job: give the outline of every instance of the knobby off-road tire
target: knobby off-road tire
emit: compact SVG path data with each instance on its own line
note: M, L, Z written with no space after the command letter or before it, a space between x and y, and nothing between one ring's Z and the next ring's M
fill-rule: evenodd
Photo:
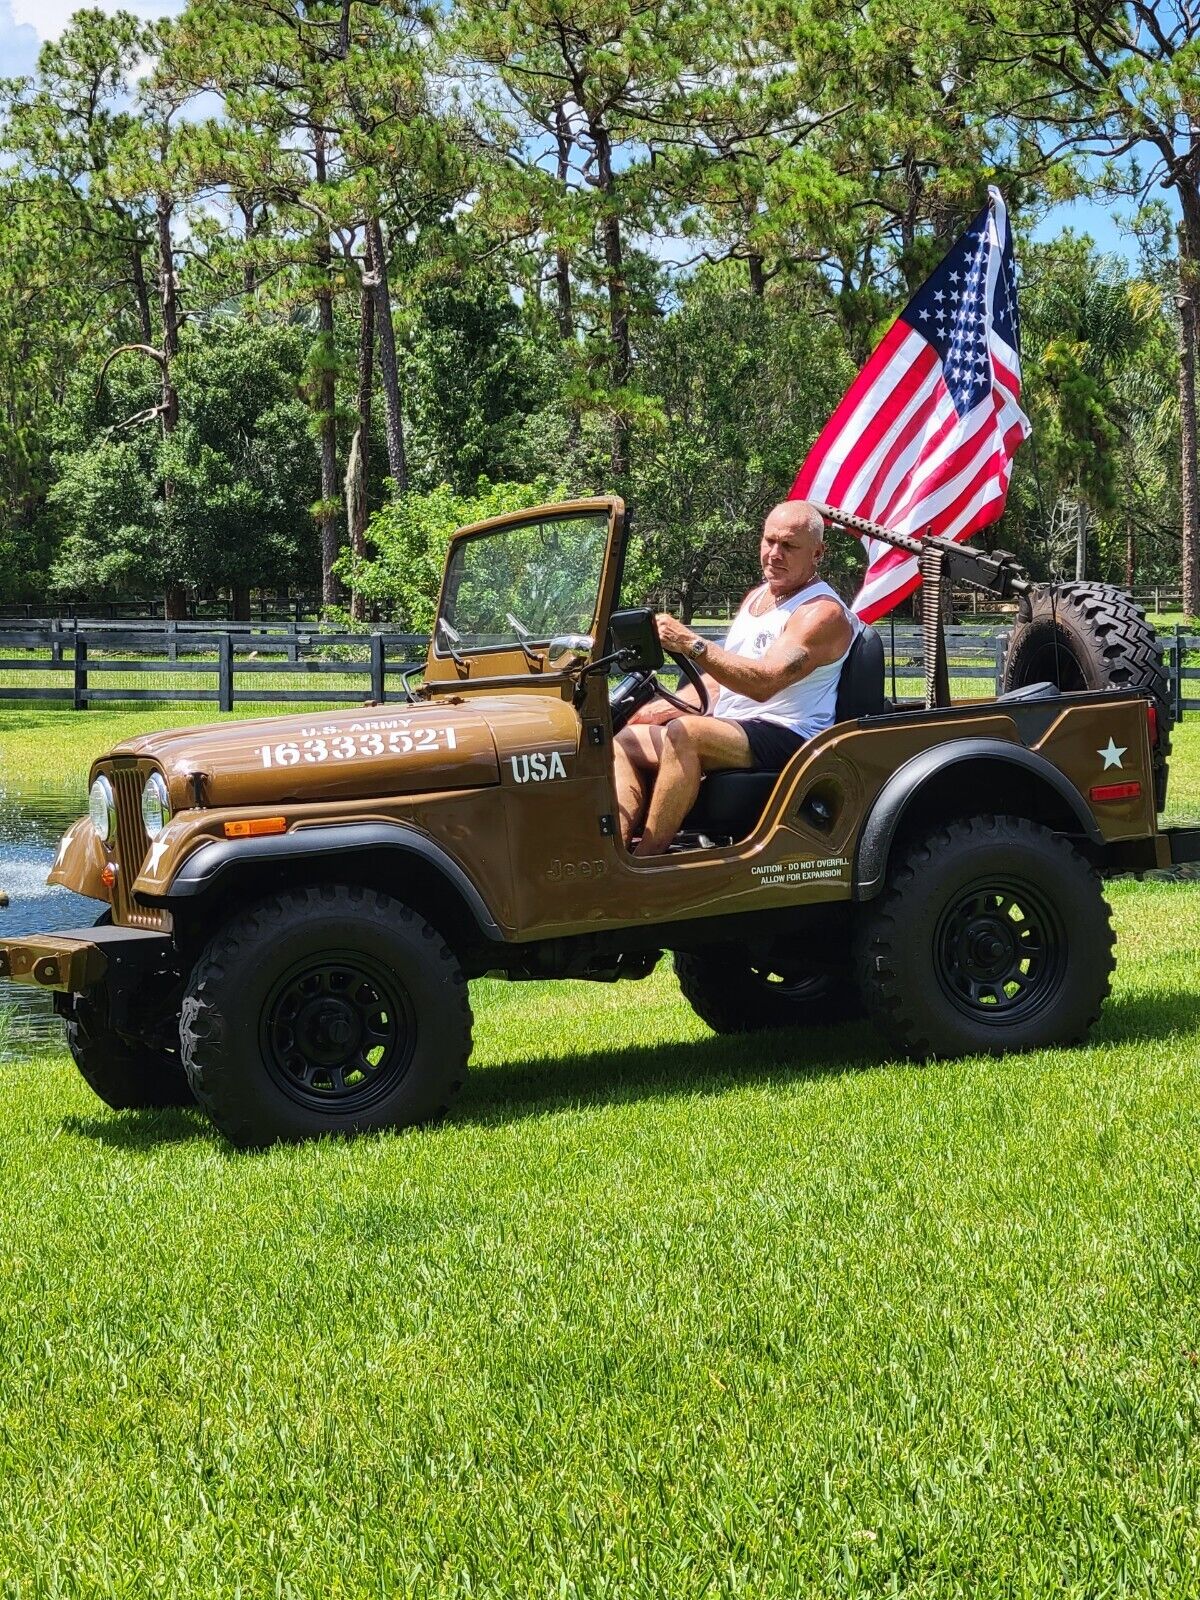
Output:
M66 1025L67 1045L82 1076L101 1100L114 1110L155 1109L195 1105L194 1099L179 1053L137 1044L113 1030L108 1020L107 1005L102 995L73 995L73 1013Z
M1055 1046L1081 1041L1097 1018L1111 983L1114 935L1098 875L1064 838L1025 818L988 815L951 822L916 841L892 868L883 895L867 909L855 946L855 967L868 1013L892 1046L918 1059Z
M768 1029L831 1024L861 1013L862 1005L849 978L820 974L803 975L774 973L769 966L755 967L736 949L724 948L718 952L699 954L675 952L674 965L682 993L699 1017L719 1034L745 1033Z
M323 885L287 891L236 914L209 943L195 964L185 995L181 1023L182 1057L196 1098L231 1142L242 1148L424 1123L442 1115L465 1079L473 1023L462 967L437 931L410 909L384 893L356 886Z
M1101 690L1109 688L1133 688L1149 691L1156 699L1163 736L1170 726L1170 702L1168 678L1158 637L1142 610L1124 590L1094 582L1074 582L1038 588L1032 597L1032 617L1014 629L1005 664L1002 687L1007 691L1043 681L1055 682L1062 690Z

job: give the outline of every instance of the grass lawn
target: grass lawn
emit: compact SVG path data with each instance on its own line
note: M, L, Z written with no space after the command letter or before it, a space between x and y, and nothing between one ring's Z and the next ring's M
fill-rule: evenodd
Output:
M242 1157L215 1138L199 1114L109 1114L57 1053L0 1067L0 1594L46 1597L661 1597L1190 1595L1200 1591L1200 901L1195 884L1112 884L1120 946L1115 994L1087 1048L921 1067L887 1061L868 1027L718 1041L691 1015L665 967L641 986L475 984L476 1067L450 1122L435 1130ZM0 720L4 766L71 773L120 732L165 725L163 707L121 718L105 713ZM1175 782L1200 805L1200 753L1189 725L1178 738Z

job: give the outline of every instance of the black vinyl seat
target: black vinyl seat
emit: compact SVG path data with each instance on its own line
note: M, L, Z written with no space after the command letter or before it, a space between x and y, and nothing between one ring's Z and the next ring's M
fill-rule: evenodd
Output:
M698 799L683 824L684 832L698 832L713 838L743 838L759 818L778 779L778 771L723 770L711 773L703 781ZM840 673L834 721L842 722L881 714L888 708L884 693L885 657L882 638L872 627L864 627L856 637Z

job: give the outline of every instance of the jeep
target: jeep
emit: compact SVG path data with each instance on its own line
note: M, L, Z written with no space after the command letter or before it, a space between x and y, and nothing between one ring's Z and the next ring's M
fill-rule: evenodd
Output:
M199 1103L238 1147L421 1123L441 1115L463 1084L471 1052L470 978L642 980L669 951L687 1001L718 1032L796 1026L866 1012L891 1048L921 1058L1067 1044L1085 1037L1109 991L1114 939L1101 879L1198 859L1200 830L1162 830L1169 718L1161 652L1141 612L1120 592L1082 584L1046 594L1003 556L954 548L969 580L1021 599L1011 655L1021 677L990 698L949 705L936 625L929 640L925 704L888 704L880 637L863 630L842 672L835 723L801 748L780 772L712 773L668 854L635 860L620 842L613 793L613 736L660 688L661 651L650 610L617 607L630 519L616 496L524 510L457 531L449 548L422 684L408 668L379 704L169 731L121 743L92 766L89 813L66 832L49 879L103 904L96 926L0 943L0 975L53 990L79 1071L111 1108ZM678 657L677 668L704 691L692 661Z

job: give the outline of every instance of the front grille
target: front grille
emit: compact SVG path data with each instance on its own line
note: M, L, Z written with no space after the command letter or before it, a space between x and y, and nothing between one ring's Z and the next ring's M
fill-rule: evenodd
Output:
M117 814L116 864L117 876L113 891L112 907L114 921L123 925L158 930L164 925L163 912L138 906L133 900L131 890L150 845L141 819L141 794L149 769L143 772L135 762L114 763L111 775Z

